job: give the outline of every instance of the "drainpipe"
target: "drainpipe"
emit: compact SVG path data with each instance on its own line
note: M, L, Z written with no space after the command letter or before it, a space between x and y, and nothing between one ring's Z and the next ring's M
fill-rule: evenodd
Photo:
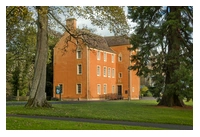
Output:
M89 60L88 51L89 53L88 49L89 50L87 46L86 50L87 54L87 58L86 62L87 66L87 92L86 90L87 94L87 101L89 98L88 94L89 86L89 62L88 64Z

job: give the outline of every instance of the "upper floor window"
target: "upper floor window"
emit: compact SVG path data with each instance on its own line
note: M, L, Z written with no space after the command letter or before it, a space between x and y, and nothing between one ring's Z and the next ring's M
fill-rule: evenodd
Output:
M107 54L108 53L104 52L104 61L107 61Z
M112 56L111 59L113 64L114 62L114 54L110 55Z
M122 53L118 54L118 61L121 62L122 60L122 54L120 54Z
M82 74L82 66L83 65L79 64L77 66L77 74Z
M79 49L77 49L76 54L77 59L81 59L81 50Z
M97 50L97 60L100 60L101 55L99 50L98 52Z
M112 68L108 67L108 77L111 77L111 69Z
M107 75L107 67L104 66L103 73L104 77L108 76Z
M99 66L97 66L97 76L100 76L101 74L101 67Z
M76 84L76 92L77 94L81 94L81 89L82 91L81 84Z
M119 78L122 78L122 72L119 72L118 75Z
M115 76L115 70L116 69L112 68L112 78L116 77Z

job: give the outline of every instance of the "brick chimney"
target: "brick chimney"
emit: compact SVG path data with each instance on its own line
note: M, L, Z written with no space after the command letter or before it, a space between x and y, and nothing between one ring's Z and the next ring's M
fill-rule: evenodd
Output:
M66 25L68 29L69 27L70 31L72 31L76 30L76 24L77 26L76 21L76 19L74 18L70 18L66 20Z

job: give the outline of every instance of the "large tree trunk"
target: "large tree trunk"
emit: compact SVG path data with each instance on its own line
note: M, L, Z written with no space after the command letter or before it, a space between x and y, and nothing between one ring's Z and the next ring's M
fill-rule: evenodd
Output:
M180 66L179 55L180 55L180 51L179 34L180 36L178 29L179 31L179 26L176 24L170 24L169 26L167 38L168 40L168 51L166 61L166 70L165 89L161 100L158 105L169 106L179 106L183 107L184 105L184 104L183 100L180 99L178 94L176 94L176 88L170 88L169 90L170 85L172 85L178 81L178 79L174 78L174 74L175 70L178 70ZM170 6L168 11L170 15L171 12L172 14L166 19L180 22L181 20L181 14L178 8L174 6Z
M168 107L177 106L184 107L185 106L183 101L180 99L179 99L178 95L174 95L176 94L169 96L170 95L166 96L168 95L163 95L161 100L158 105L161 106L170 106Z
M26 105L24 106L29 107L51 107L51 104L48 103L46 99L45 89L46 85L46 65L48 53L48 34L47 30L48 26L48 19L47 15L48 11L48 7L47 7L40 6L36 7L38 14L38 24L37 43L37 49L35 61L34 75L31 88L30 90L30 94L29 99Z

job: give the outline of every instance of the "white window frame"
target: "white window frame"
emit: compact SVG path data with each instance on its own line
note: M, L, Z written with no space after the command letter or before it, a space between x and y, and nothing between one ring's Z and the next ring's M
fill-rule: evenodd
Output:
M122 78L122 72L119 72L118 74L118 78ZM120 75L121 75L121 76L120 77Z
M112 78L115 78L115 68L112 68Z
M112 68L108 67L108 77L111 77L111 69Z
M82 84L81 83L77 83L76 86L76 94L82 94ZM78 89L79 91L79 84L80 86L80 93L79 93Z
M80 53L82 53L80 49L77 49L76 53L76 57L77 59L81 59L82 58L82 54ZM79 56L80 54L80 58Z
M114 56L116 55L112 54L111 57L112 63L114 63Z
M98 49L97 54L97 60L100 60L101 58L101 53Z
M115 87L116 86L112 85L112 93L115 93Z
M101 66L97 65L97 76L101 76ZM98 70L98 68L99 68L99 69Z
M104 52L104 62L108 61L107 60L107 54L108 53Z
M104 84L103 87L103 93L106 94L107 94L107 84Z
M101 84L97 84L97 94L101 94Z
M82 73L82 64L77 64L77 75L81 75ZM81 73L80 70L78 69L81 69ZM80 68L79 67L80 65Z
M103 68L103 76L106 77L107 77L107 67L105 65Z
M118 54L118 62L122 62L122 54L120 54L122 53Z

